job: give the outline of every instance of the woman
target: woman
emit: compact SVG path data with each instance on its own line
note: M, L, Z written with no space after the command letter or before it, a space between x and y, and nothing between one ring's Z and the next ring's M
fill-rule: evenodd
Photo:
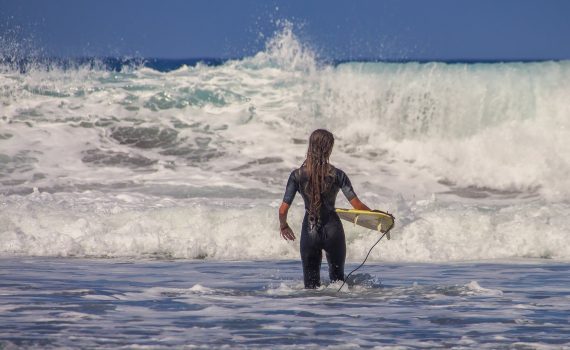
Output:
M318 129L311 134L306 159L300 168L293 171L288 180L283 201L279 209L280 233L285 240L295 240L295 235L287 223L287 213L296 193L299 192L303 197L306 212L303 220L300 246L305 288L317 288L320 284L320 268L323 249L326 253L329 269L330 282L344 280L344 266L346 254L346 247L345 236L342 224L335 210L335 201L339 188L354 208L361 210L371 210L360 201L354 192L350 181L346 174L328 163L331 154L334 142L333 134L326 130Z

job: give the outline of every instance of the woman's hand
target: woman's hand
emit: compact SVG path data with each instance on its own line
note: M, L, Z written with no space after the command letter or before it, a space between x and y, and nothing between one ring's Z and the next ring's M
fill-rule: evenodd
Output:
M291 228L287 225L283 227L281 227L280 232L281 236L286 240L291 240L291 241L295 240L295 235Z
M289 208L289 204L283 202L280 207L279 210L280 233L285 240L295 240L295 236L292 230L289 226L286 221L287 219L287 215Z

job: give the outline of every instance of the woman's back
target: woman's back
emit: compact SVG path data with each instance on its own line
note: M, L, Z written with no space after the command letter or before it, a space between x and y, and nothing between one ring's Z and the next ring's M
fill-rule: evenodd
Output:
M331 165L328 165L329 168L325 180L324 190L321 194L321 198L320 216L328 217L335 209L335 203L337 194L341 189L348 201L356 197L350 181L348 177L342 170L338 169ZM309 176L308 170L305 165L291 172L287 185L283 201L289 204L293 201L296 192L299 192L303 198L306 210L309 211L310 207Z

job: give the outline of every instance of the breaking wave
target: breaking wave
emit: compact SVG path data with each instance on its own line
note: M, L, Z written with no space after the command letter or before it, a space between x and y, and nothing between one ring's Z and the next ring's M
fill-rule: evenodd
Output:
M275 214L288 173L302 162L308 135L316 127L328 128L337 136L332 161L349 174L359 196L372 206L394 212L399 219L393 239L374 252L373 259L400 261L447 261L525 257L570 259L565 230L570 212L566 199L570 193L570 121L570 62L471 64L353 62L331 65L319 63L311 49L298 40L288 24L269 41L265 50L253 56L214 65L200 64L163 72L141 65L129 65L117 71L104 65L86 64L70 67L31 65L23 72L4 61L0 70L0 254L83 256L164 256L186 258L237 259L298 258L297 247L279 240ZM376 238L372 233L347 226L349 259L359 260ZM302 209L295 207L292 220L300 221Z

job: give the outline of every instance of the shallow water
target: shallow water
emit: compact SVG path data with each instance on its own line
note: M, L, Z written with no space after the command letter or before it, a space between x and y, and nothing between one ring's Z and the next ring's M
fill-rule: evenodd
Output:
M129 261L110 259L89 260L85 259L19 257L0 259L2 278L0 285L0 343L2 347L77 348L220 348L226 346L230 348L429 348L498 349L570 348L570 264L529 260L525 261L442 264L366 264L349 284L338 293L339 284L326 284L317 291L302 289L300 262L296 261L260 261L250 262L178 260L170 261Z

